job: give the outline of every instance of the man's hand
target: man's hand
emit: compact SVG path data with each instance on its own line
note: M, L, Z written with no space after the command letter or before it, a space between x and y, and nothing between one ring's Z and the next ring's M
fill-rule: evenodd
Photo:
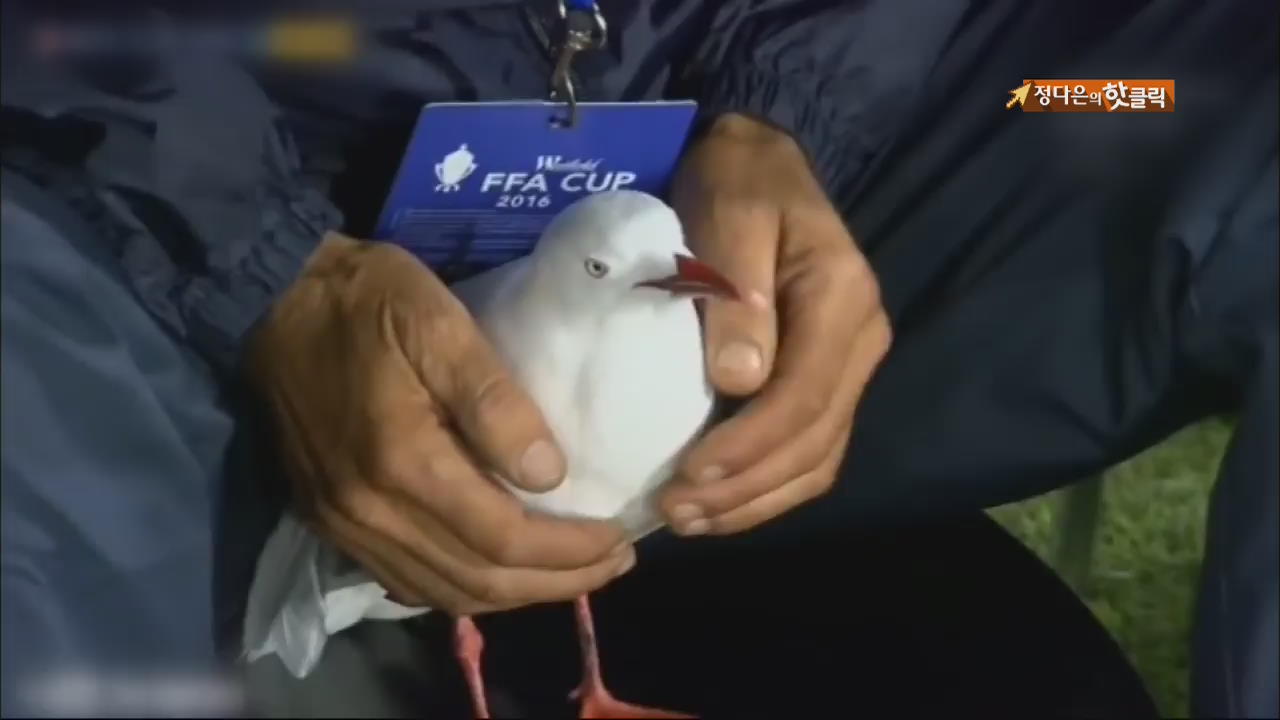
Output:
M618 526L599 522L560 520L532 513L486 475L490 469L529 491L547 491L562 480L566 463L538 409L510 377L464 307L437 278L408 253L391 245L360 242L330 233L296 284L283 296L254 338L249 357L250 374L273 408L300 510L320 533L361 563L402 603L429 606L457 614L471 614L575 597L598 588L629 568L635 557Z
M743 116L723 116L686 156L673 186L673 204L683 219L693 252L724 273L740 290L743 302L708 301L705 311L705 338L709 377L718 390L731 396L757 395L735 416L711 430L685 457L677 479L664 490L661 507L675 531L686 535L733 533L755 526L825 492L832 485L850 433L854 411L863 388L890 345L890 327L873 273L812 173L800 148L786 134Z

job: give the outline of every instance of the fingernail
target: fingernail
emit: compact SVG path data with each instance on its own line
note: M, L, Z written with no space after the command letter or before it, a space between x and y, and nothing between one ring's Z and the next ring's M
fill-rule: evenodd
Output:
M709 521L705 519L697 519L683 525L680 529L681 534L688 536L702 535L709 531L710 527Z
M721 349L716 357L716 364L720 369L735 375L756 375L762 366L762 357L759 349L752 344L740 341L735 341L729 343Z
M540 439L531 444L522 455L520 465L522 476L526 483L540 487L545 487L553 485L561 478L564 472L564 466L563 459L560 453L551 443L544 439Z
M700 507L694 504L688 503L684 503L676 506L672 511L672 520L677 524L684 525L700 519L704 517L704 513Z
M726 472L723 467L717 465L713 465L704 468L694 479L696 485L707 484L716 482L722 479L726 476Z
M682 535L700 535L706 533L710 528L709 521L704 518L705 514L702 508L692 503L683 503L673 508L672 513L673 523L677 532Z

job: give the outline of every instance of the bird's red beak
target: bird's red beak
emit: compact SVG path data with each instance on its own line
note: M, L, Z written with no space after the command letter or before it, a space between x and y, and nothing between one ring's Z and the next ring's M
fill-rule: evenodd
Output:
M717 297L735 300L739 298L739 294L734 286L718 272L706 264L688 255L676 254L674 258L676 263L676 273L665 277L636 283L636 287L645 287L666 290L674 295L690 297Z

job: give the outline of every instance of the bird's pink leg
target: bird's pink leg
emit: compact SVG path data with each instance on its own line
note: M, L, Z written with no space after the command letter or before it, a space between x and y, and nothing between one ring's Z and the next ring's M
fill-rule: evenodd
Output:
M481 657L484 645L483 637L470 616L457 616L455 623L455 649L457 657L462 666L463 672L470 691L475 717L479 720L486 720L490 719L481 667Z
M570 698L581 700L579 718L623 718L669 720L695 718L695 716L625 703L613 697L603 683L593 620L588 599L585 595L576 599L575 604L578 630L582 654L583 676L581 685L571 693Z

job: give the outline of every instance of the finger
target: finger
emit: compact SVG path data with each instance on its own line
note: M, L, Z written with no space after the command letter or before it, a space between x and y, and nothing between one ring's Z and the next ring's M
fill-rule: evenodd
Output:
M714 535L728 535L753 528L825 493L833 484L847 447L843 442L832 446L830 454L818 467L799 477L724 514L710 518L707 523L708 533ZM842 434L848 435L847 427Z
M770 455L819 421L831 406L854 349L855 340L878 302L874 281L864 263L854 262L858 256L841 252L830 258L810 258L810 262L783 287L780 303L782 337L772 377L760 394L735 416L714 428L688 452L681 466L681 475L696 482L709 482L740 473Z
M419 433L422 440L404 450L404 458L393 472L402 479L394 486L403 489L406 498L431 515L470 550L489 563L502 566L566 570L583 568L600 562L624 542L623 529L613 523L592 520L560 519L529 511L515 496L480 473L457 440L445 432Z
M444 593L452 608L481 606L487 608L513 607L529 603L565 600L593 591L630 568L634 562L634 550L629 546L623 546L591 565L570 570L550 570L519 567L506 567L488 562L465 547L439 520L425 513L416 513L407 507L399 508L379 493L360 488L349 492L336 518L329 518L330 527L350 528L343 539L354 547L366 546L379 536L408 551L413 561L400 563L399 567L427 568L436 581L427 585L426 593ZM368 554L379 554L384 560L395 555L386 545L371 549ZM460 598L449 588L455 588L466 597ZM519 530L512 529L511 533L519 539Z
M420 346L414 354L421 359L423 382L439 402L483 464L496 470L518 487L533 492L544 492L559 484L566 470L566 461L539 409L509 373L494 348L483 336L466 310L446 288L439 286L447 298L439 298L430 315L422 314L398 324L418 323L429 327L429 331L398 330L413 337Z
M475 613L493 609L479 603L444 579L431 565L424 563L410 552L391 541L379 536L379 532L362 526L334 507L322 505L317 507L316 515L318 532L351 557L385 588L393 601L411 607L428 607L452 613Z
M507 567L486 563L440 527L434 518L420 516L415 518L415 525L429 530L424 536L409 534L396 540L421 543L421 537L430 538L430 545L414 548L414 552L431 554L436 567L468 596L487 606L511 607L534 603L568 600L594 591L631 568L635 561L634 549L629 545L624 545L593 565L571 570L550 570L520 567Z
M849 421L831 408L819 421L788 443L740 473L714 482L696 483L680 480L667 484L659 498L660 508L673 530L680 534L693 522L695 527L702 525L698 520L724 513L774 489L810 471L825 459L832 445L842 440L837 431Z
M713 385L726 395L745 395L757 391L769 374L777 344L777 321L774 309L774 280L781 219L778 211L770 204L751 204L740 201L718 201L702 198L694 206L681 209L691 248L696 256L720 272L739 291L740 301L711 298L704 304L704 333L708 375Z
M696 485L685 482L670 483L660 500L660 506L672 529L679 534L696 534L696 528L704 525L697 520L721 515L772 491L810 472L826 459L832 446L843 443L847 436L841 434L841 429L847 427L850 418L830 411L822 421L809 428L796 440L740 474L711 483Z
M887 318L880 313L865 326L856 343L855 349L831 405L821 419L794 439L743 472L720 481L697 484L679 479L664 488L660 504L672 528L680 533L682 527L701 518L719 515L750 501L813 469L827 457L832 446L848 443L848 429L865 386L888 346L889 335Z
M847 451L855 410L866 384L886 354L891 342L891 332L887 315L880 311L875 313L860 335L840 393L842 400L831 416L839 422L839 428L822 461L816 468L724 512L706 511L709 520L694 526L694 530L705 530L715 534L727 534L748 529L776 515L787 511L828 490L836 478L840 464Z
M403 555L394 549L384 548L372 549L371 544L360 538L360 533L343 520L339 519L334 523L327 523L325 532L321 535L354 560L380 584L387 590L389 596L396 602L411 607L428 607L432 604L427 598L428 594L419 587L417 580L430 571L416 563L411 564L406 556L392 558L392 552Z
M317 537L327 540L354 560L385 588L393 601L411 607L428 606L451 610L455 602L442 604L426 590L434 573L397 548L378 541L376 537L362 531L339 512L333 502L333 488L316 480L321 476L312 461L316 454L314 446L293 429L299 427L292 406L287 403L279 403L278 408L292 420L282 426L282 441L287 446L308 448L309 452L294 451L285 454L283 460L294 490L294 513Z

